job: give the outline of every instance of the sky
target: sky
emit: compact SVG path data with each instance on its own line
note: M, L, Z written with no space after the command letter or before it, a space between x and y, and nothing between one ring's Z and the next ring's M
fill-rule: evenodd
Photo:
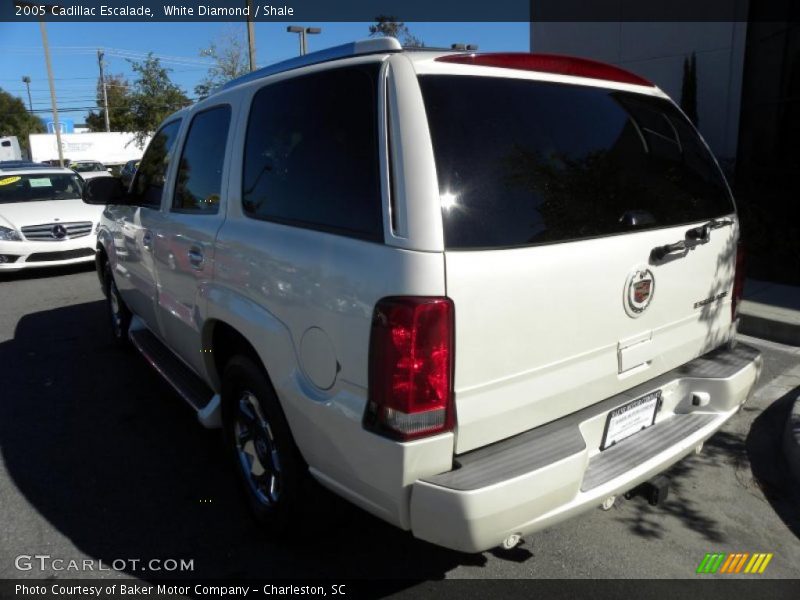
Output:
M47 31L60 116L73 119L76 124L83 123L88 108L96 105L95 91L99 70L96 52L98 48L105 49L106 74L123 74L132 80L129 62L122 56L144 57L149 51L162 58L162 65L172 69L170 76L190 97L194 97L194 87L207 71L207 60L199 57L199 51L231 30L245 32L245 23L47 23ZM34 110L50 110L50 98L39 23L0 23L0 88L22 99L28 107L26 87L21 78L26 75L31 78L30 88ZM428 46L448 47L453 43L478 44L480 51L529 51L529 23L407 23L411 32ZM255 23L257 66L264 66L298 55L298 35L286 32L287 23ZM368 37L369 23L296 23L305 26L322 28L322 34L308 36L309 52ZM50 112L36 112L43 118L51 118Z

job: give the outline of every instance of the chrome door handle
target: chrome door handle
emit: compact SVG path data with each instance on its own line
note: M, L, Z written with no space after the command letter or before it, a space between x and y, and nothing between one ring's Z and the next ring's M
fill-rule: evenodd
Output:
M201 250L197 248L193 248L189 250L188 255L189 261L193 268L198 269L202 269L204 261L204 256Z
M142 244L143 248L149 251L152 250L152 233L149 231L145 231L142 238Z
M683 252L687 250L687 244L682 240L677 242L653 248L651 252L651 259L658 261L662 260L669 254L679 252Z

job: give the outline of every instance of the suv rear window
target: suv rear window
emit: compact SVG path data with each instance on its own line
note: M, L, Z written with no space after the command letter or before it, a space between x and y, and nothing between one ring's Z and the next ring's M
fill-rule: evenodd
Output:
M665 227L711 219L735 212L733 203L719 168L691 125L670 101L645 95L593 87L489 77L425 75L420 78L434 148L442 205L445 239L447 248L490 248L524 246L567 241L623 233L636 229Z

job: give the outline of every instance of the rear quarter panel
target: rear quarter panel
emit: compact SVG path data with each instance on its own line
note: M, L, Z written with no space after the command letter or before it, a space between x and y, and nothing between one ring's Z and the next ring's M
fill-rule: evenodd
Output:
M371 512L400 526L408 527L407 487L421 476L451 469L454 436L450 433L410 444L399 444L363 430L362 422L367 396L369 335L374 304L382 297L397 294L444 295L443 254L414 252L319 232L243 218L227 220L219 235L215 258L216 276L208 291L208 319L224 321L247 337L258 353L271 378L300 451L316 476L325 484ZM334 372L333 382L321 381Z

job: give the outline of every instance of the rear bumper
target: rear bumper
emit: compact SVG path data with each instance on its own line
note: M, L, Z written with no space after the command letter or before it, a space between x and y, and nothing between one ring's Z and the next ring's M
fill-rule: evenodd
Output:
M411 528L415 536L439 545L467 552L476 552L495 547L512 534L524 535L549 526L600 503L607 497L627 491L666 469L694 450L723 426L739 409L754 389L761 367L760 353L751 347L740 345L733 349L719 349L632 389L554 422L490 446L457 456L455 470L414 482L411 496ZM662 402L654 425L601 452L600 448L608 414L611 410L656 390L662 390ZM693 406L692 396L701 392L709 401L703 406Z

